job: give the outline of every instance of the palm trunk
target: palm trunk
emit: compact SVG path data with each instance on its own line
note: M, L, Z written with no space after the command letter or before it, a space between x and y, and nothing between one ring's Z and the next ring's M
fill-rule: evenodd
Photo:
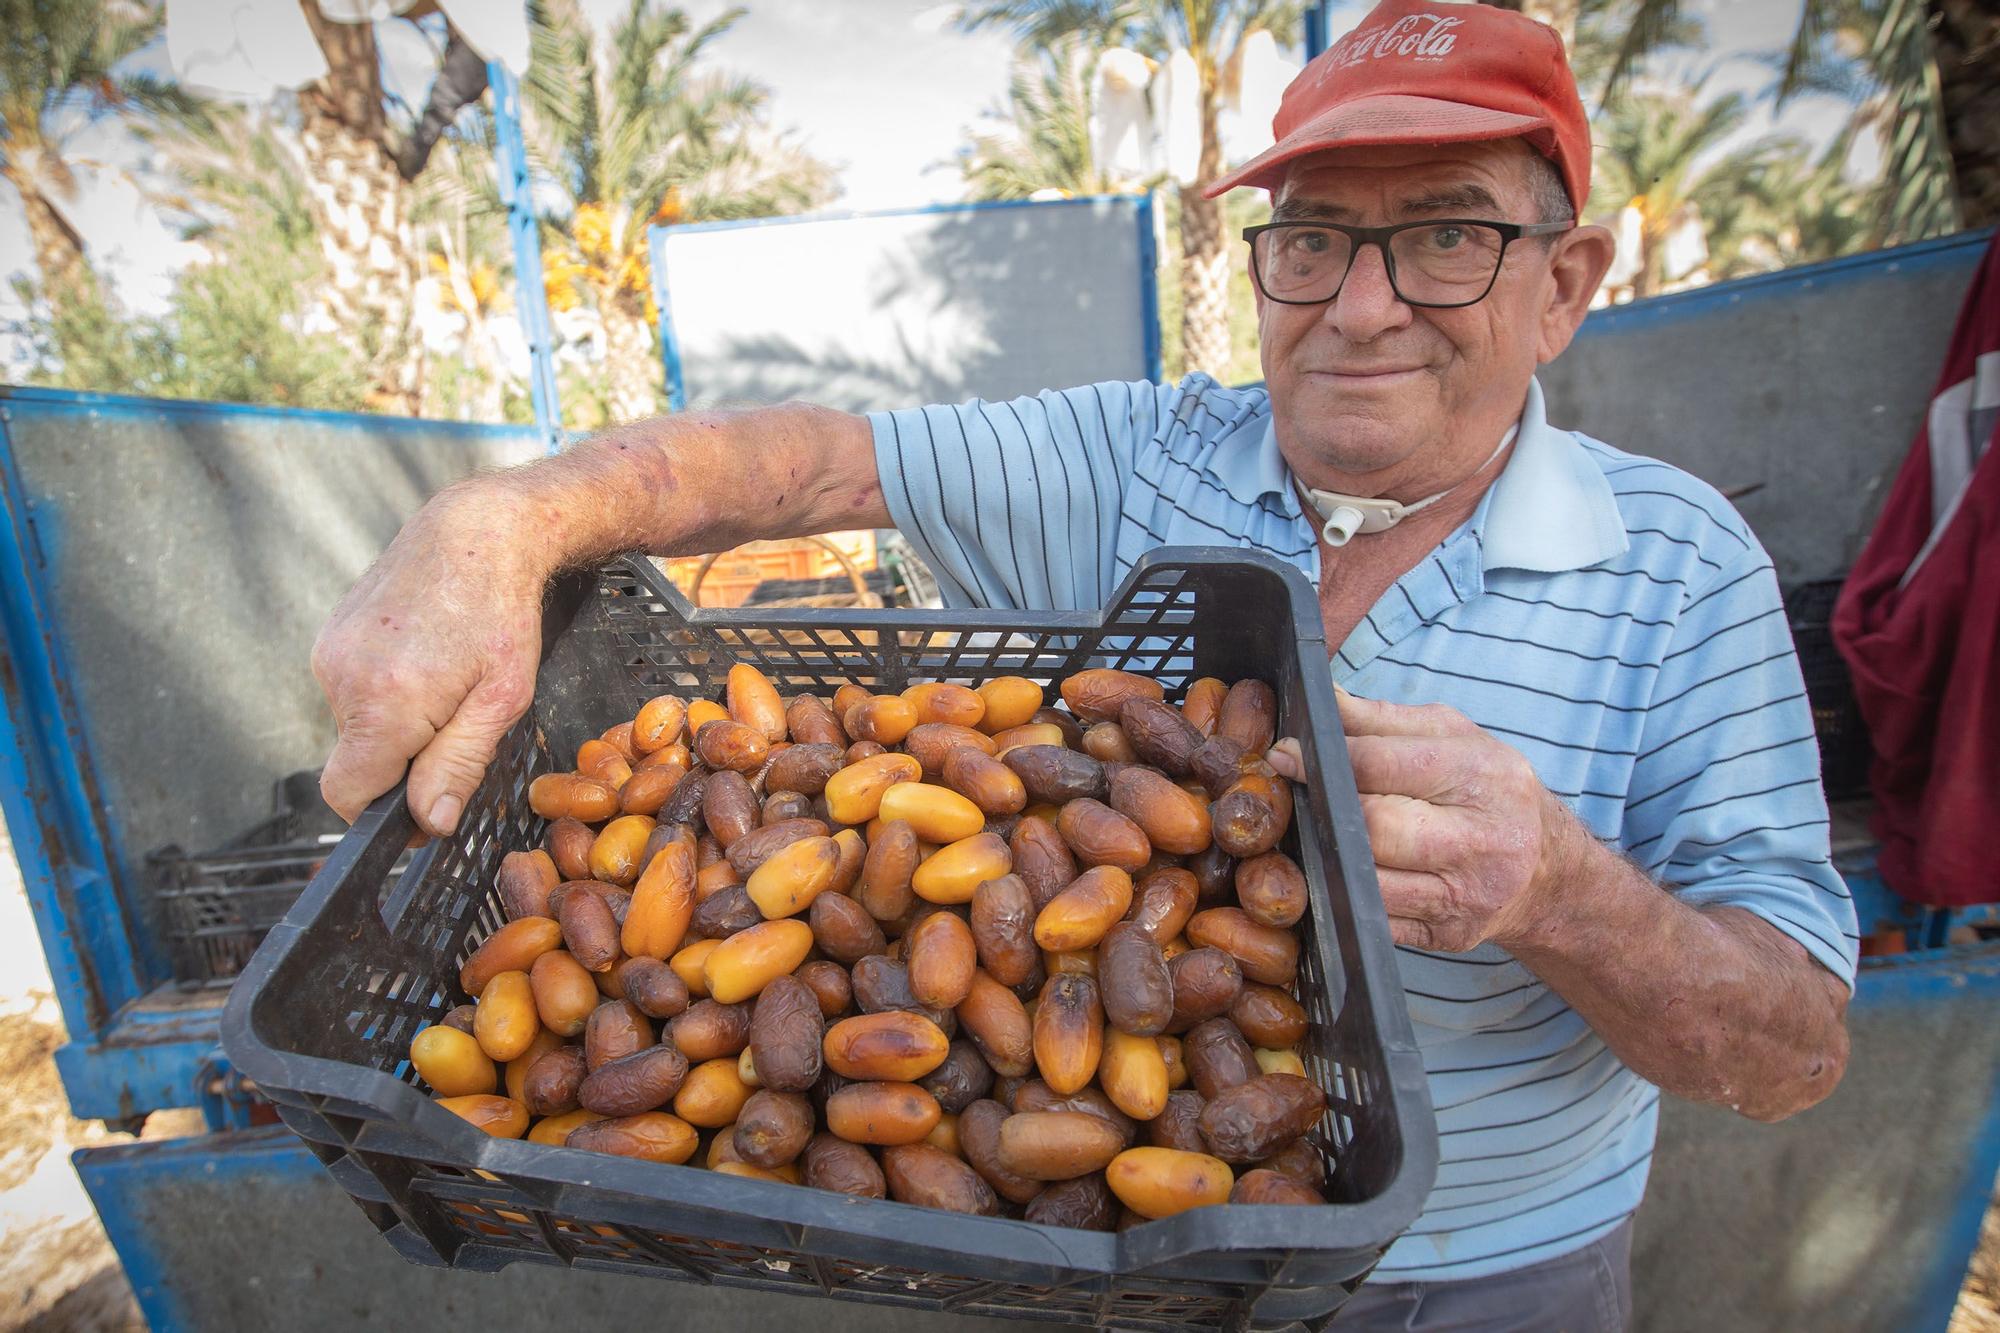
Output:
M412 415L420 410L423 375L422 347L410 328L419 265L408 219L408 195L389 146L375 39L369 25L332 23L319 14L315 0L299 0L330 67L327 77L300 94L301 141L308 168L322 246L332 277L319 303L324 321L364 351L369 369L371 403L377 410Z
M1231 358L1228 298L1228 255L1221 202L1202 197L1203 188L1222 174L1217 98L1213 88L1204 86L1200 100L1201 146L1196 182L1180 191L1180 218L1183 258L1181 276L1183 306L1182 331L1185 370L1224 374Z
M1934 59L1940 83L1941 114L1953 164L1963 224L1972 229L2000 223L2000 0L1929 0Z
M625 299L615 296L600 305L606 339L605 366L608 385L607 405L612 423L634 420L657 414L661 409L662 364L657 352L655 335L642 310L633 309Z
M81 238L42 195L22 180L14 179L27 218L45 294L54 300L62 293L75 289L87 276L87 263Z

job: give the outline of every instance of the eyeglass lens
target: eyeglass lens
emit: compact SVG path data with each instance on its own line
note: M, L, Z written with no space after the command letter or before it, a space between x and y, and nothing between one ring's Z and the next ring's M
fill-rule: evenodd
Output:
M1463 222L1443 222L1398 231L1390 238L1391 276L1397 295L1405 301L1429 304L1450 304L1478 299L1494 279L1505 247L1503 235L1493 228ZM1341 232L1309 224L1275 227L1256 236L1257 271L1267 297L1283 302L1315 303L1333 298L1349 270L1354 242Z

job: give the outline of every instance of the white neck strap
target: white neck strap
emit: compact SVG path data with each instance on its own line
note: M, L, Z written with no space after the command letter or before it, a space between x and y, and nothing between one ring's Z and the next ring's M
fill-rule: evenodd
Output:
M1463 481L1429 497L1407 504L1388 499L1353 496L1340 493L1307 488L1307 494L1323 519L1322 536L1330 547L1342 547L1355 535L1383 531L1444 498L1486 469L1516 439L1517 425L1509 429L1488 459Z

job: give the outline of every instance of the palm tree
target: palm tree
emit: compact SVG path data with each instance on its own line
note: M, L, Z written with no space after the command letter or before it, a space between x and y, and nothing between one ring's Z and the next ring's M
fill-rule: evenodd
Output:
M1791 138L1767 138L1732 152L1708 168L1690 193L1704 224L1709 276L1720 280L1837 257L1867 246L1874 211L1866 190L1849 181L1844 170L1857 127L1851 125L1815 157L1805 143Z
M1860 105L1856 114L1881 131L1884 148L1884 185L1877 197L1878 222L1873 241L1879 245L2000 221L2000 0L1805 0L1778 85L1780 101L1807 88L1847 90ZM1583 54L1592 17L1603 33L1617 35L1614 60L1604 72L1601 96L1607 104L1620 92L1643 56L1685 34L1691 21L1683 0L1488 0L1554 22ZM1858 60L1869 78L1856 82L1840 70Z
M328 66L328 73L297 95L308 184L321 222L320 241L333 275L316 296L323 319L362 351L369 366L370 400L375 409L413 415L419 408L423 375L422 348L409 326L420 264L409 219L410 193L396 166L397 143L386 113L379 52L372 24L331 21L322 13L317 0L299 1Z
M81 237L64 217L64 207L77 199L73 137L93 120L110 114L142 121L158 116L194 113L198 103L183 91L145 75L118 70L120 63L147 44L162 27L160 13L129 0L0 0L0 176L17 190L27 218L45 293L58 297L87 278L87 258Z
M1067 39L1058 46L1037 48L1031 56L1017 60L1009 86L1008 127L998 133L976 134L960 168L976 200L1026 199L1047 189L1072 196L1106 192L1111 186L1096 165L1091 135L1092 99L1090 91L1097 58L1079 39Z
M1230 359L1228 251L1220 202L1203 198L1201 190L1224 173L1219 121L1222 84L1237 61L1246 36L1262 28L1286 43L1295 40L1302 5L1296 0L969 0L959 8L958 23L967 30L996 25L1010 29L1023 43L1048 47L1067 37L1080 37L1096 49L1121 43L1163 60L1175 49L1186 49L1198 74L1200 147L1195 179L1180 188L1182 343L1188 369L1223 372Z
M1633 207L1639 215L1637 270L1631 285L1634 298L1655 294L1667 283L1688 275L1665 272L1667 237L1690 218L1690 207L1704 187L1717 188L1726 177L1718 175L1713 182L1695 170L1702 159L1743 124L1748 112L1743 97L1734 93L1702 103L1691 95L1629 94L1620 97L1597 122L1593 133L1598 141L1593 198L1598 215Z
M532 63L523 88L531 159L564 193L565 203L549 221L544 248L552 308L592 305L605 333L608 410L618 420L658 410L661 374L654 333L658 313L653 300L646 233L653 223L761 216L804 211L832 197L832 171L765 123L767 92L752 81L703 73L695 68L706 47L742 17L738 8L697 29L682 11L643 0L630 0L626 13L607 35L602 62L576 0L539 0L531 6Z

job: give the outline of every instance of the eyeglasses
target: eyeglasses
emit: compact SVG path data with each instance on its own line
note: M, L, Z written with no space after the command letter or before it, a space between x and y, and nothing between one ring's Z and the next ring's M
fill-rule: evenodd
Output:
M1268 300L1291 305L1320 305L1336 298L1361 248L1372 244L1383 254L1386 274L1396 297L1409 306L1440 309L1468 306L1485 299L1497 278L1507 247L1520 238L1558 234L1576 226L1571 221L1522 224L1466 219L1440 219L1370 228L1330 223L1274 223L1246 228L1241 235L1252 247L1252 271L1260 291Z

